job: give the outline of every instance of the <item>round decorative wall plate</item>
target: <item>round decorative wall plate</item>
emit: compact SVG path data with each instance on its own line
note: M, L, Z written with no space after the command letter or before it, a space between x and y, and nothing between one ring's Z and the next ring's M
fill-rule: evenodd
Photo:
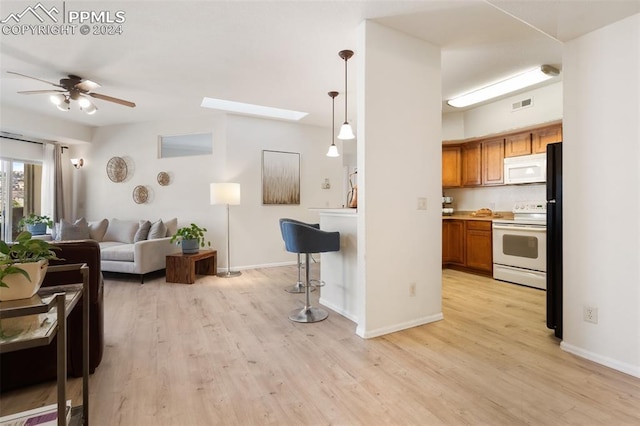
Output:
M168 185L170 181L170 177L168 173L164 172L160 172L159 174L158 172L157 179L158 183L162 186L164 186Z
M148 191L146 187L142 185L139 185L134 188L133 193L133 198L134 202L138 204L142 204L146 202L148 199Z
M125 180L127 176L127 166L126 162L123 158L119 157L112 157L108 162L106 167L106 171L108 176L110 180L117 183Z

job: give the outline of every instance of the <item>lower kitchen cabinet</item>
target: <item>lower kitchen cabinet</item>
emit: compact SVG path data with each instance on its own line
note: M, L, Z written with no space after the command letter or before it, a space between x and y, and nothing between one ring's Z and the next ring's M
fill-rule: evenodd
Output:
M466 230L465 234L466 246L466 267L476 270L486 272L492 275L492 268L493 264L492 257L492 221L466 221Z
M442 248L443 264L454 264L464 266L465 260L464 238L465 238L465 220L455 220L451 219L443 221L442 236Z
M443 267L448 267L464 271L488 276L492 276L493 272L492 245L492 222L488 220L443 219L442 238L442 261Z

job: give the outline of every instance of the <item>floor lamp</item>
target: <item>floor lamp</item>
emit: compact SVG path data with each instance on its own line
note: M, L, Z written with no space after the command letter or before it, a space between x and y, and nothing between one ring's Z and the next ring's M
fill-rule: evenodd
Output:
M229 278L241 275L240 271L231 271L230 254L229 214L229 205L240 205L240 183L210 183L210 204L215 205L227 205L227 272L216 274L220 277Z

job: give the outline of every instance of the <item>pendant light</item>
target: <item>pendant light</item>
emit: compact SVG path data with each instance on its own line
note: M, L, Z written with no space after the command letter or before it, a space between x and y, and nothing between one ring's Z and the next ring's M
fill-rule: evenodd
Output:
M339 52L339 55L345 62L345 119L337 138L343 140L349 140L355 138L353 131L347 119L347 61L353 56L354 52L350 50L343 50Z
M328 151L326 155L329 157L339 157L339 153L334 141L335 129L335 97L340 93L336 91L332 91L327 93L332 99L332 142Z

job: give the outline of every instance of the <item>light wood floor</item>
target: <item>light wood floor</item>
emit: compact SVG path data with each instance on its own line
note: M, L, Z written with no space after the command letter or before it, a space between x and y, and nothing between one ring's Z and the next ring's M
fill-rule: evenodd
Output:
M287 320L288 311L301 305L302 296L285 293L282 289L296 280L294 266L246 271L238 278L201 277L194 285L167 284L161 277L139 286L135 279L111 278L105 282L105 358L90 381L91 421L92 425L388 425L516 425L521 424L640 425L640 380L565 353L544 323L544 292L449 270L444 271L443 298L444 320L367 341L355 335L355 324L335 313L322 323L298 324ZM54 382L4 394L1 404L2 415L55 402ZM76 405L81 401L79 379L68 384Z

